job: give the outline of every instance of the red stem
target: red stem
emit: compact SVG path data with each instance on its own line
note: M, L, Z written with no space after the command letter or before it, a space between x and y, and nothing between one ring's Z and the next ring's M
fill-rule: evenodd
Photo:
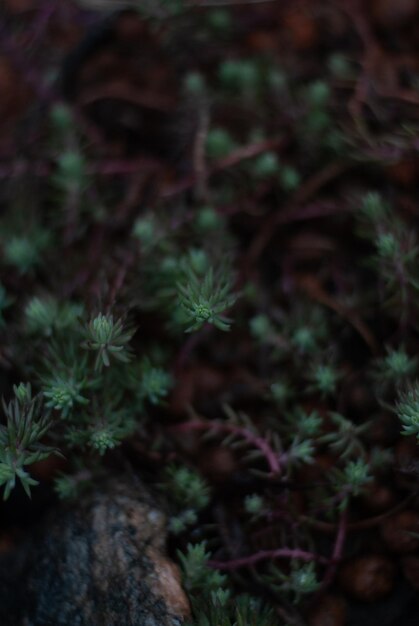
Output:
M330 562L326 558L304 550L285 548L281 548L274 550L263 550L248 556L227 561L209 561L209 565L215 569L224 570L234 570L243 567L253 566L260 561L278 558L292 559L296 559L307 562L314 561L324 564L328 564Z
M249 443L260 450L263 454L273 475L279 475L281 472L281 468L279 456L264 438L254 435L252 432L245 428L229 424L197 421L179 423L171 428L182 432L186 432L192 430L216 430L228 433L233 433L243 438Z

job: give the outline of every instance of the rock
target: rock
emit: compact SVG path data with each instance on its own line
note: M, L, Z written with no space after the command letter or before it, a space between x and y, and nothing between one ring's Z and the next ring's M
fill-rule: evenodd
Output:
M369 555L352 559L343 565L339 574L339 581L342 588L351 597L364 602L375 602L385 597L392 591L394 582L395 568L391 560L385 556L377 555Z
M165 556L166 517L142 483L138 481L115 478L105 483L93 493L84 497L71 506L64 507L44 522L38 534L21 550L17 562L21 564L13 582L5 566L0 569L0 588L9 585L9 592L13 586L16 605L10 605L10 593L4 591L5 598L0 598L0 623L10 626L170 626L179 626L189 614L189 603L181 587L178 567Z

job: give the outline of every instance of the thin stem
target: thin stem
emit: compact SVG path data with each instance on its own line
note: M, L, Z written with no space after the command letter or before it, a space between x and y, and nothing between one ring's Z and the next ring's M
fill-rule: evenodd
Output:
M245 428L229 424L197 421L179 423L171 428L180 432L187 432L193 430L213 430L233 434L243 438L251 445L259 449L263 454L272 475L279 475L282 471L280 461L280 456L272 448L266 439L256 435L249 430Z
M215 569L224 570L234 570L243 567L250 567L261 561L274 559L278 558L304 561L307 562L315 561L324 564L329 564L329 560L326 558L311 552L297 549L284 548L273 550L263 550L251 555L227 561L209 561L209 565Z

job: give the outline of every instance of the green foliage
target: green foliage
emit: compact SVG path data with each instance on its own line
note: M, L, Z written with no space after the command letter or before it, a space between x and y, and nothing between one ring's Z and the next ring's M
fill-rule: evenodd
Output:
M185 76L184 83L184 87L187 94L193 96L201 96L205 94L206 90L206 82L204 77L201 73L197 72L190 72Z
M244 504L246 512L252 515L257 515L261 513L264 508L264 500L260 495L256 494L252 494L245 497Z
M319 80L312 83L307 87L305 95L306 101L314 108L321 108L325 106L328 102L330 98L331 92L330 88L327 83Z
M114 321L112 314L105 315L100 313L95 317L93 317L85 329L85 340L82 346L88 350L95 351L97 354L95 364L95 369L100 371L103 365L109 367L111 358L125 363L129 361L131 357L130 351L127 345L133 336L134 331L125 329L121 319Z
M149 249L155 243L157 227L155 221L152 216L145 216L136 220L134 224L133 231L133 236L137 238L141 243L144 249Z
M196 215L195 222L198 232L202 233L206 233L210 231L215 231L223 225L222 217L218 214L214 208L209 206L204 206L198 210Z
M143 400L145 399L153 405L158 405L166 398L173 386L173 379L171 375L161 367L153 367L149 361L146 359L142 365L141 380L139 393L139 397Z
M282 330L289 343L289 349L293 359L298 360L308 355L318 356L325 347L330 336L329 320L326 316L324 309L315 306L307 307L307 304L303 302L297 302L284 319Z
M417 266L417 261L419 253L415 232L407 227L405 222L399 218L395 211L391 211L380 195L375 192L370 192L363 198L359 214L361 228L359 233L373 244L375 252L370 258L369 263L378 273L384 288L385 303L393 308L399 318L403 320L408 316L410 308L415 306L416 295L419 285Z
M339 492L347 492L354 496L360 495L368 484L374 479L370 472L370 467L368 463L361 458L356 459L358 460L348 462L344 467L343 470L335 469L333 472L334 481ZM342 501L346 504L346 500Z
M283 166L280 171L280 179L282 188L287 192L292 192L296 190L301 184L301 177L298 171L294 168L290 166Z
M322 397L333 396L336 392L337 384L341 376L341 374L330 364L319 364L313 366L310 373L310 379L312 383L308 390L319 392Z
M309 352L313 352L316 347L316 341L315 336L311 328L307 326L302 326L297 328L296 328L292 335L291 340L297 349L303 353Z
M362 217L370 223L374 225L377 225L384 222L388 214L388 209L380 195L376 192L369 192L363 197L360 210Z
M15 235L9 238L4 245L4 256L7 263L13 266L22 274L27 274L36 268L42 261L42 254L48 243L49 238L47 232L43 230L37 230L29 234Z
M250 323L249 322L251 332L254 337L260 341L266 342L275 332L273 327L268 317L262 313L251 318Z
M282 407L286 405L293 395L293 391L288 381L286 380L281 380L274 383L270 385L270 391L273 399L278 406Z
M209 597L200 601L194 603L194 623L189 626L279 626L279 622L273 609L263 604L260 599L244 594L238 596L234 599L230 598L227 592L221 589L216 592L212 592Z
M53 130L61 134L66 134L70 133L73 127L74 121L71 109L66 105L62 103L57 103L52 106L50 113L50 119L53 126Z
M76 500L87 487L91 485L91 477L85 470L73 475L69 475L61 473L55 478L54 487L56 493L61 500Z
M219 71L219 78L221 86L227 90L235 94L240 94L247 98L254 96L258 89L261 79L261 73L257 63L253 60L226 60L221 65Z
M209 158L218 159L228 156L233 150L235 146L235 142L229 133L225 129L219 128L213 128L208 133L206 143L206 151Z
M71 104L42 101L43 116L22 114L25 126L11 128L10 153L1 165L1 212L0 357L5 389L20 378L32 382L15 386L0 431L0 481L6 498L20 480L28 494L35 483L27 468L60 448L67 460L66 475L49 468L59 498L77 498L96 476L137 458L139 467L153 467L167 505L172 548L189 547L179 557L198 626L272 626L276 615L253 598L236 594L253 584L267 585L285 611L316 591L327 569L316 558L333 556L333 542L324 542L317 528L326 521L339 526L339 514L375 480L393 479L398 432L385 448L370 426L395 403L403 435L419 436L418 330L419 288L417 228L413 184L388 167L398 160L416 149L418 124L394 114L402 104L367 102L348 115L340 94L356 88L359 69L349 48L325 51L323 80L311 61L294 73L295 49L283 45L280 62L270 51L271 39L252 39L252 56L245 57L249 40L244 21L226 6L198 10L183 0L167 0L138 7L157 46L168 46L169 54L151 55L150 77L155 63L179 84L168 83L168 102L173 94L180 105L160 111L141 106L132 118L129 102L115 108L120 119L110 120L107 104L100 105L100 141L95 141L96 125L85 124ZM47 85L56 73L56 54L46 36L35 56L44 59L36 74ZM10 19L10 40L33 40L25 28L39 17L36 7L18 21ZM182 54L173 67L170 51L178 49L177 28L181 34L194 32L184 72ZM231 580L209 566L210 550L240 571ZM128 131L143 111L146 142ZM285 549L280 559L252 558L259 549ZM386 178L380 194L363 187L366 179L380 180L380 167ZM302 550L315 560L307 565L290 557ZM185 419L185 405L199 424L176 426ZM212 439L218 446L204 459L205 441ZM238 305L234 267L244 294ZM295 493L303 493L304 519ZM153 117L174 122L147 124ZM53 15L59 31L62 14ZM26 121L34 126L26 139ZM220 465L208 469L208 457ZM132 48L132 62L142 63ZM227 317L234 304L234 323ZM359 190L351 201L349 189Z
M385 385L389 383L398 387L407 381L417 372L419 362L417 357L413 357L409 355L401 345L398 349L386 348L386 355L376 360L373 372L374 376L378 382Z
M194 471L184 466L179 467L172 465L167 468L165 472L165 480L162 487L169 497L172 502L176 514L171 517L169 525L170 530L175 534L182 532L190 525L196 523L197 519L197 513L208 505L210 498L210 491L208 486L202 478Z
M307 414L301 407L298 407L293 411L287 414L286 418L292 431L297 431L298 435L303 439L315 437L320 434L323 423L323 419L318 412L314 410Z
M280 166L279 161L277 155L273 152L268 151L260 155L255 161L253 165L252 170L253 175L257 178L264 178L273 176L278 174Z
M114 448L121 443L121 439L128 434L125 429L125 425L122 422L121 418L114 416L111 422L108 418L108 423L103 425L99 424L91 429L89 436L89 445L94 449L99 452L100 455L103 455L109 450Z
M17 385L14 385L13 388L14 394L20 405L24 405L31 402L32 396L32 391L30 383L24 383L22 382Z
M268 578L273 586L279 593L290 597L294 603L298 603L304 595L311 594L320 588L320 583L318 582L314 562L302 563L296 560L291 560L291 568L289 573L285 573L276 567L271 567L271 574Z
M83 307L77 303L67 302L59 304L54 297L48 295L43 297L34 296L28 302L25 308L25 322L26 330L29 334L50 336L57 332L67 330L76 324L83 311Z
M353 77L353 70L351 66L350 60L344 55L338 52L331 55L328 60L328 66L329 70L333 76L337 78L342 80L349 79Z
M178 506L185 506L199 510L208 505L209 499L209 488L203 479L194 471L184 466L179 467L172 465L167 468L165 473L166 479L165 485L170 496L174 500Z
M51 408L60 411L63 418L67 418L70 413L76 404L83 405L87 405L89 400L81 394L83 387L83 381L77 381L72 378L68 379L57 375L45 384L44 393L44 397L48 400L45 404L46 408Z
M314 462L315 447L312 441L309 439L300 440L297 436L293 441L290 447L287 452L287 459L289 464L295 466L302 464L310 464Z
M86 161L81 152L72 150L72 151L65 152L59 156L57 163L57 170L53 180L56 186L62 191L66 193L72 193L83 190L87 183Z
M419 441L419 386L416 381L415 384L405 392L400 394L396 407L396 412L398 417L402 424L402 434L408 436L415 435Z
M204 592L208 594L212 591L216 591L226 583L226 577L216 570L209 567L208 564L211 554L207 552L205 542L201 542L194 545L188 543L186 553L178 552L178 556L182 570L184 587L191 594Z
M329 416L334 429L327 434L322 436L319 441L328 444L329 448L335 453L339 454L341 458L346 459L354 455L359 455L363 456L365 453L365 449L361 439L363 434L370 428L371 423L367 422L357 425L351 420L336 412L330 412Z
M32 398L29 386L20 385L16 389L16 397L7 404L3 399L3 409L6 421L6 425L0 425L0 485L4 486L4 499L8 498L16 483L16 479L19 479L26 493L30 496L30 488L38 483L27 473L26 466L46 458L56 451L53 447L46 446L40 442L51 427L51 419L49 413L44 411L41 394Z
M221 8L215 8L207 12L207 21L210 27L216 32L220 34L228 33L232 27L232 16L228 10Z
M230 329L231 320L221 315L225 310L230 308L236 301L237 295L231 292L231 279L227 272L223 271L220 276L215 276L213 269L211 267L207 272L202 280L192 268L188 268L186 274L186 282L178 284L178 293L179 303L184 314L186 321L189 325L185 332L190 332L198 330L208 323L213 325L220 330L227 331Z

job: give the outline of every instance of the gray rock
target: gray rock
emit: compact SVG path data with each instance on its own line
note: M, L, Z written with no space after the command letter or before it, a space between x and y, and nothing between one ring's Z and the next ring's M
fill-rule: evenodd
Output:
M138 481L113 479L71 506L64 507L45 520L36 536L7 564L0 565L0 585L3 591L0 600L0 624L7 626L179 626L189 614L188 600L181 587L178 567L165 556L166 517L146 488Z

